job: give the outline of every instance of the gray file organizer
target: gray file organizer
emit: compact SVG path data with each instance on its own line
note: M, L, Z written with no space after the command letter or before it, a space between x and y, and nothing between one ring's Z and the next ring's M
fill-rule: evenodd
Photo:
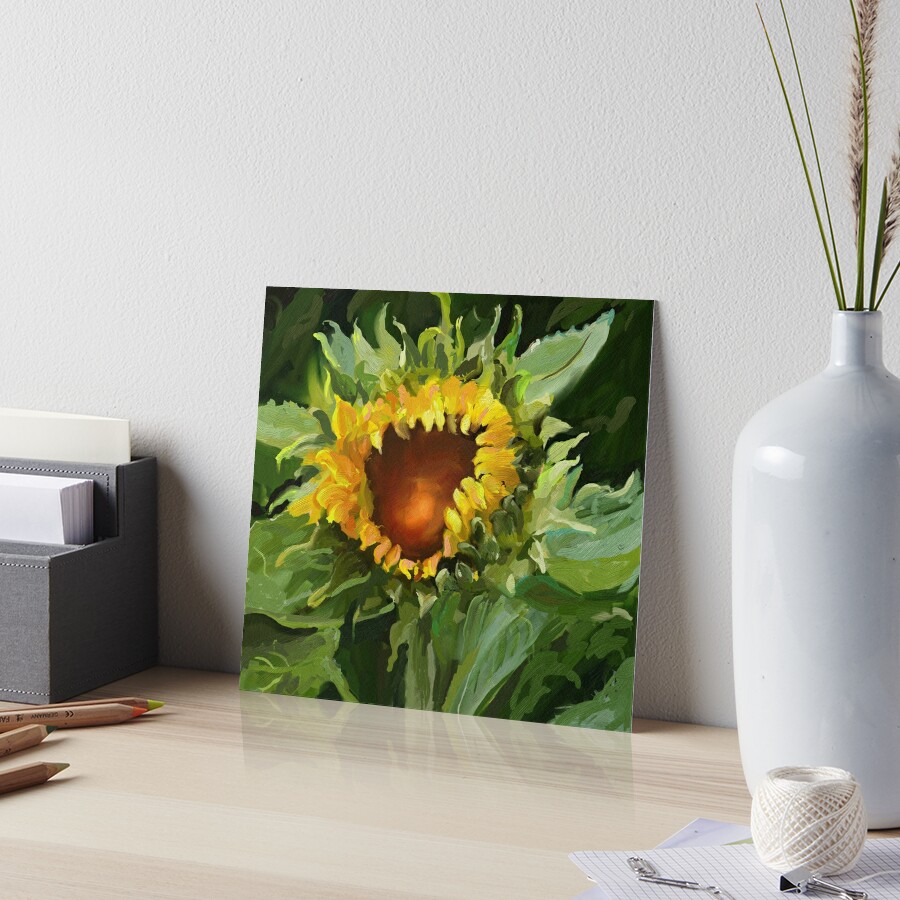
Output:
M0 471L94 479L95 543L83 546L30 544L0 541L0 700L29 703L56 703L157 664L157 460L143 457L117 466L0 458Z

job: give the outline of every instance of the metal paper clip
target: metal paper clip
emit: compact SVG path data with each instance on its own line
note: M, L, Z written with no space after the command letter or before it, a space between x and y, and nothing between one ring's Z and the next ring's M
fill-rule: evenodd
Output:
M868 894L864 891L854 891L836 884L824 881L813 876L809 870L801 867L781 876L780 881L780 889L781 893L805 894L809 892L816 892L850 900L868 900Z
M648 860L638 857L629 857L627 861L629 866L636 875L639 881L703 892L728 900L735 900L730 894L714 885L704 885L699 882L669 878L660 875L653 865Z

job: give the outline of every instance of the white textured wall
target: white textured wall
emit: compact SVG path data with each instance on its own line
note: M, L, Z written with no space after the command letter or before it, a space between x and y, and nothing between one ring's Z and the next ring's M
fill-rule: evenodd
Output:
M202 0L139 3L28 0L0 6L0 404L131 417L137 451L161 458L162 653L167 663L232 670L238 665L262 307L265 284L642 297L659 299L636 706L638 714L722 724L733 722L730 652L729 507L731 451L740 426L755 408L822 364L829 314L828 283L784 116L752 3L639 0L631 3L557 2L208 3ZM843 168L849 17L844 0L790 2L834 192L841 232L849 230ZM881 67L879 161L896 135L898 72ZM900 17L885 7L881 51L895 51ZM887 340L899 365L898 327L888 319Z

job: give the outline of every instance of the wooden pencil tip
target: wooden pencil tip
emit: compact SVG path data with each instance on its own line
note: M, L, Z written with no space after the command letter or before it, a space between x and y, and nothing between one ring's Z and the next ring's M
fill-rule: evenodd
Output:
M148 711L157 709L165 705L163 701L152 700L148 700L148 704L147 709Z
M43 727L45 727L48 734L58 730L58 726L51 725L47 725Z
M55 775L68 768L70 764L66 763L46 763L45 765L49 768L53 770L50 776L51 778Z
M140 707L132 707L132 717L136 717L142 715L148 711L147 709Z

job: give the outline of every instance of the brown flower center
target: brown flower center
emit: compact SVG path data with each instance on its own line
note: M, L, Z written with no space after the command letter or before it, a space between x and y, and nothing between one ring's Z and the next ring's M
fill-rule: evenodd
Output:
M474 475L474 458L477 448L474 437L435 429L428 432L417 426L411 430L409 439L403 439L391 428L385 432L381 454L374 450L364 464L374 500L373 520L393 543L400 545L404 557L415 560L426 558L443 546L444 514L447 508L453 505L453 492L463 479Z

